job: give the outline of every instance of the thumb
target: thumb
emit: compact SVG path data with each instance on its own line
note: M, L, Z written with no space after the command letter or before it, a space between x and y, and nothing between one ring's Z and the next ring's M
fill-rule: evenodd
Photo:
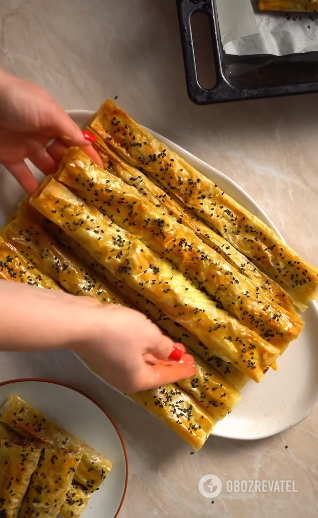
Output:
M175 382L181 379L190 378L194 376L196 372L194 364L187 363L168 362L165 364L148 365L148 369L144 369L142 377L139 381L138 385L139 385L138 391L154 388Z

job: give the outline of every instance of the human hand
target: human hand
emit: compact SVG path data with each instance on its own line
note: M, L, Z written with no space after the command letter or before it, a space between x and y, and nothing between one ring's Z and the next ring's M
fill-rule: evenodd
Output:
M85 359L90 362L99 374L111 385L122 391L131 393L157 387L183 378L192 377L195 373L193 356L185 353L185 347L181 344L174 344L172 340L161 333L160 329L143 314L134 310L115 305L104 306L94 299L95 307L95 313L93 318L90 314L90 326L89 335L86 340L82 340L76 347L76 351ZM169 361L168 359L175 346L184 353L179 361Z
M37 189L38 183L24 161L26 157L46 175L56 173L61 158L66 154L69 146L77 145L100 166L103 166L98 154L88 142L77 125L65 112L62 108L40 85L19 79L0 70L0 161L30 195ZM45 147L51 139L57 139L47 148Z
M183 378L192 377L195 373L193 356L184 353L180 362L168 360L175 344L141 313L121 306L105 305L90 297L77 297L63 292L44 289L1 280L0 312L3 317L0 321L0 350L15 351L38 351L54 349L72 349L90 363L109 384L125 392L135 392L159 386ZM177 345L185 352L183 344Z

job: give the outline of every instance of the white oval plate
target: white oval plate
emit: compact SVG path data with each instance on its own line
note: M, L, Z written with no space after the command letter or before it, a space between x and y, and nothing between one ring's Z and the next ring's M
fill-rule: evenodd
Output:
M93 494L87 507L81 516L85 518L115 518L118 514L124 500L128 478L128 462L125 447L121 436L115 424L105 411L92 399L80 391L56 381L48 380L26 380L8 381L0 384L0 409L5 402L8 396L16 394L57 424L81 439L111 460L115 463L110 473L98 491Z
M307 417L316 407L318 400L318 349L315 344L318 333L318 310L316 302L312 302L304 315L305 326L299 338L293 342L278 362L279 371L275 372L270 370L259 385L250 381L242 391L243 397L239 405L223 420L214 427L214 435L228 438L249 440L264 438L280 432L298 423ZM239 203L258 217L282 237L278 230L262 210L244 190L223 174L169 140L152 131L153 134L203 174L212 180ZM4 178L0 177L0 182L3 187L0 193L0 225L4 223L6 218L12 213L23 194L22 189L18 186L13 178ZM80 127L84 128L93 115L93 111L83 110L73 110L68 112L72 118Z

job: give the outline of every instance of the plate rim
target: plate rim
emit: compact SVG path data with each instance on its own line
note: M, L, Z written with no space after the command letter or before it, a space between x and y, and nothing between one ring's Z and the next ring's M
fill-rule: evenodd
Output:
M125 469L126 473L125 478L125 484L123 494L118 508L113 518L117 518L120 511L124 502L126 495L128 486L129 470L128 456L125 444L122 436L119 430L117 425L114 420L106 410L92 397L81 390L61 381L44 378L21 378L17 379L7 380L3 382L0 382L0 387L16 383L33 382L47 383L56 385L61 386L78 393L85 397L98 407L106 416L109 420L113 426L120 440L123 450L125 461Z

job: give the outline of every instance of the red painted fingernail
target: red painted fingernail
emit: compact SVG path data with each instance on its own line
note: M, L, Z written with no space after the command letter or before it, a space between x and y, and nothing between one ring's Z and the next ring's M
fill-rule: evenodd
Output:
M82 131L84 138L88 141L94 143L96 142L96 137L91 133L85 130L86 131Z
M180 347L174 346L173 350L170 355L169 358L170 360L179 361L180 361L183 355L183 351L179 348Z

